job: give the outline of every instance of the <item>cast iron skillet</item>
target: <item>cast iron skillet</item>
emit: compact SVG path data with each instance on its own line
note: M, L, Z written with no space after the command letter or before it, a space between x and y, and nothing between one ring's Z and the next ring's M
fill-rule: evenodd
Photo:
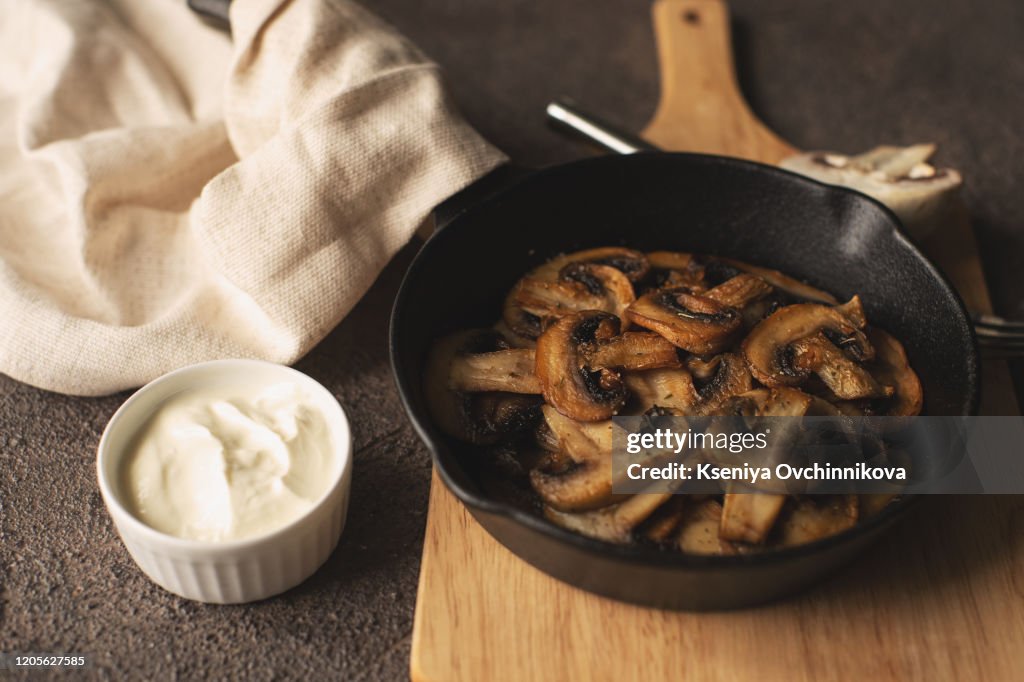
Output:
M965 415L975 412L978 396L978 370L975 340L963 304L946 280L901 231L896 216L868 197L753 162L696 154L647 153L589 159L525 175L500 190L492 186L433 235L415 258L398 293L391 320L390 353L397 385L412 423L430 450L441 479L498 541L539 569L574 586L620 600L662 608L706 610L748 606L792 593L845 563L903 514L914 500L907 497L846 532L807 545L760 554L731 556L695 556L643 547L610 545L563 530L538 516L488 495L481 486L478 452L440 432L430 416L420 384L425 357L433 340L454 330L491 325L497 320L506 291L528 270L560 252L617 244L641 250L670 250L725 255L783 271L843 298L860 293L870 321L900 338L923 385L927 415Z

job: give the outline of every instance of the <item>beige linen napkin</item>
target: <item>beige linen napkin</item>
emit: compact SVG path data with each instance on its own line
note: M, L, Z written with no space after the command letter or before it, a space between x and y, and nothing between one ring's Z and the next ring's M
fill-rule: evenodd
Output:
M344 0L247 0L232 4L233 40L199 22L180 0L6 0L0 4L0 370L21 381L62 393L96 395L136 386L180 365L220 357L258 357L289 364L305 353L342 319L436 204L504 160L458 117L444 91L437 67L391 29L361 8Z

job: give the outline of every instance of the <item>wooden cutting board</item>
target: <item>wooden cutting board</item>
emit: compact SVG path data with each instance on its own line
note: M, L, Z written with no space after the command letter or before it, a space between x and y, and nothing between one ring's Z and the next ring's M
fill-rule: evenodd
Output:
M554 580L515 557L486 533L435 476L432 485L412 643L411 677L418 682L569 680L757 680L1018 679L1024 667L1024 500L1015 496L930 499L847 571L795 599L756 609L710 614L676 613L634 607L593 595ZM643 136L665 149L718 153L773 163L795 151L752 115L740 93L734 73L726 6L718 0L659 0L653 10L662 79L662 100ZM924 247L950 278L972 310L989 311L990 304L973 234L962 206ZM982 414L1018 414L1017 400L1004 362L984 363Z

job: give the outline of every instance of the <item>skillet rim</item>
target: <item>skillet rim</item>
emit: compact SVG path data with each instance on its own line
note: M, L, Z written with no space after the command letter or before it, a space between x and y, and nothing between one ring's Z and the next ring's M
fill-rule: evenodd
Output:
M899 219L888 207L871 197L851 189L826 183L773 166L743 159L701 153L656 151L622 156L604 156L580 159L552 166L519 176L496 192L454 214L426 240L412 260L403 278L393 304L389 324L389 356L393 376L403 408L417 435L430 452L433 463L443 483L470 510L504 517L559 542L564 542L588 553L660 569L714 570L784 563L827 551L888 524L921 502L921 496L902 497L872 517L836 534L804 544L757 553L728 555L697 555L640 545L618 545L579 534L557 526L543 517L490 497L466 489L447 468L451 463L465 475L465 471L455 455L438 436L437 428L425 417L422 421L412 405L409 381L401 369L398 321L402 319L406 299L424 259L429 257L432 244L460 220L524 184L542 181L551 175L568 172L580 167L616 164L642 163L648 157L670 158L691 163L732 166L783 177L788 181L836 194L844 194L880 209L891 229L893 238L902 243L955 303L961 322L970 330L968 344L970 351L965 359L967 372L967 398L963 415L974 415L978 411L980 374L977 341L963 300L947 278L906 233Z

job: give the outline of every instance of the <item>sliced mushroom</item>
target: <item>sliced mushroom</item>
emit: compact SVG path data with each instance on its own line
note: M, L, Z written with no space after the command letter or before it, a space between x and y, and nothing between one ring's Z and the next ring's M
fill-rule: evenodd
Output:
M723 406L723 413L732 415L766 417L790 416L799 417L810 413L812 405L825 409L821 404L828 405L826 401L803 392L798 389L787 387L781 387L772 389L760 388L754 389L737 395L729 399Z
M668 288L684 286L694 290L703 289L704 268L692 254L679 252L658 251L648 253L647 258L650 264L650 273L649 284L656 288Z
M867 321L865 312L860 297L856 295L846 302L833 307L844 316L858 329L863 330L866 326Z
M857 495L819 496L806 497L792 502L790 507L779 516L778 527L779 543L783 546L792 546L804 544L839 533L855 525L859 517L859 500Z
M655 369L646 371L628 372L622 376L631 396L629 407L631 413L643 414L656 407L667 408L678 414L691 414L700 400L691 375L686 369Z
M840 308L808 303L788 306L780 309L754 327L742 344L743 352L754 378L769 387L798 385L806 379L810 372L808 368L794 366L792 345L796 342L822 333L832 343L840 348L849 356L861 362L873 358L874 350L867 338Z
M546 401L568 417L582 421L598 421L607 419L617 413L626 399L626 392L620 374L606 367L592 367L588 365L587 354L590 349L616 336L619 331L619 320L614 315L599 311L585 311L562 318L542 334L538 340L536 352L536 372Z
M670 497L670 492L637 494L616 505L584 513L567 513L551 507L545 507L545 517L560 526L594 538L617 543L628 542L632 537L634 530L648 518Z
M533 349L509 349L485 353L473 354L456 354L451 360L449 373L448 386L451 390L467 392L502 391L513 393L541 394L541 386L534 372L535 356Z
M593 367L609 367L627 370L640 370L680 366L677 347L658 334L639 332L626 332L594 347L587 355L588 364Z
M692 295L685 286L649 292L636 300L626 311L627 317L639 326L655 331L680 348L699 355L708 355L716 353L725 348L732 340L742 321L739 311L704 295Z
M506 298L502 318L509 329L517 336L528 339L537 339L552 320L567 312L594 309L620 314L634 298L632 283L642 280L651 267L641 252L615 247L609 247L575 252L558 256L531 270L519 281ZM619 274L608 273L608 269L613 270Z
M632 282L639 282L649 273L650 265L645 255L638 251L620 247L600 247L576 252L555 258L548 264L552 267L561 268L570 263L589 263L610 266L620 271Z
M698 401L693 407L693 414L702 415L711 415L719 413L722 408L732 397L752 390L752 379L746 363L741 356L733 353L723 353L706 362L693 357L687 362L687 367L699 381L696 390Z
M798 375L816 374L830 391L839 399L848 400L867 398L880 398L892 395L893 388L879 384L864 367L850 359L841 351L821 332L814 335L794 341L789 347L788 367L792 368Z
M571 313L586 310L603 310L622 318L626 309L635 299L632 285L627 277L617 269L606 265L586 263L570 263L563 267L554 281L527 277L519 281L507 297L502 319L516 335L528 338L536 338L550 322Z
M547 505L561 511L570 512L594 509L610 504L616 499L612 493L612 422L588 423L577 422L566 417L550 406L544 405L541 410L545 422L558 445L558 452L546 457L543 463L531 472L530 477L533 488Z
M880 146L860 155L848 156L831 152L811 152L786 158L779 164L784 168L809 176L827 183L849 187L865 193L886 204L917 237L923 236L934 224L935 220L948 206L962 182L961 174L951 168L936 168L928 162L937 147L933 144L920 144L907 147Z
M876 350L875 360L868 366L871 373L880 383L894 387L894 392L887 406L885 413L894 416L915 416L921 413L923 405L923 392L919 379L910 366L903 345L889 334L877 328L872 328L868 333L868 338Z
M717 356L706 362L692 357L687 362L687 368L671 369L658 369L626 373L623 379L631 395L630 412L646 413L653 408L663 408L678 416L693 415L700 416L716 414L734 396L752 390L752 380L744 360L738 355L728 353Z
M726 540L758 544L763 544L774 525L786 500L786 496L779 494L764 494L753 492L732 492L725 495L719 530L720 536Z
M687 506L680 524L676 542L679 549L686 553L712 555L737 553L737 547L731 543L721 538L719 532L723 512L722 505L715 500L703 500Z
M441 429L450 435L465 441L478 444L491 444L502 436L525 428L538 420L539 397L503 393L469 393L451 390L449 386L452 370L465 356L491 352L503 346L503 342L493 330L469 330L447 336L434 344L428 358L424 379L424 390L429 408Z
M729 258L720 259L737 270L758 276L774 288L798 300L834 305L838 302L831 294L793 278L777 270L764 268Z
M672 542L677 535L680 525L683 519L687 500L693 496L673 495L671 499L663 504L645 521L642 531L642 537L646 540L655 544L664 545Z
M772 292L772 288L765 280L758 276L750 274L740 274L714 287L706 292L705 296L726 306L742 310L745 306L766 296Z

